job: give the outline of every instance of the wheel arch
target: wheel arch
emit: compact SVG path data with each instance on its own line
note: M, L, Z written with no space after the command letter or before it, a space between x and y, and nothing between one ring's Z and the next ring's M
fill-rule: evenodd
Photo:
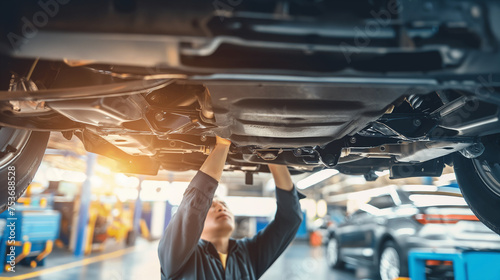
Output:
M408 272L408 250L407 246L405 246L404 242L395 236L389 233L384 233L380 239L379 243L377 245L376 250L374 253L375 258L374 259L375 263L373 264L378 267L383 248L386 243L390 241L393 242L402 260L400 264L400 271L403 276L407 276Z
M391 241L395 243L395 244L399 246L399 244L395 238L389 233L384 233L379 240L376 246L374 253L374 265L378 265L380 258L382 252L381 252L383 247L386 242Z

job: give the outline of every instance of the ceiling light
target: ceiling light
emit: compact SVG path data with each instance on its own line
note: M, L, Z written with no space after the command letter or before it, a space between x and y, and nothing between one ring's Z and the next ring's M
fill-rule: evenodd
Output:
M339 171L335 169L324 169L309 176L301 180L296 184L297 188L301 189L305 189L316 184L321 182L339 173Z
M388 175L390 174L390 170L384 170L382 171L375 171L375 173L378 177L382 177L383 176Z

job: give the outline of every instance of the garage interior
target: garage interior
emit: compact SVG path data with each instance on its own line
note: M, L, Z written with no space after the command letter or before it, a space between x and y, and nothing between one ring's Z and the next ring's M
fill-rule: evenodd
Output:
M500 280L500 32L500 0L179 0L0 0L0 279L66 280L191 279L231 278L274 280ZM212 232L213 239L204 238L204 230L210 227L210 215L223 226ZM197 182L192 178L204 178L204 186Z
M10 272L7 264L1 277L7 279L158 279L160 267L157 256L158 241L180 202L184 191L195 172L177 172L161 171L158 176L136 175L113 172L113 162L107 158L86 152L81 142L75 139L68 141L61 134L53 133L40 168L29 189L16 205L19 212L36 213L47 216L43 220L27 221L26 234L36 235L29 249L25 244L19 244L23 252L17 255L15 272ZM371 198L405 187L431 188L442 187L459 190L453 170L447 166L442 176L399 179L389 179L389 172L376 172L379 177L376 181L368 181L362 176L352 176L340 174L334 170L319 176L304 174L293 176L294 184L308 197L300 201L305 219L293 243L261 279L376 279L371 267L347 265L341 269L332 267L327 255L330 230L343 222ZM265 226L273 216L274 186L271 175L266 173L253 174L251 183L243 172L225 172L216 195L224 198L229 207L235 214L237 225L233 238L250 237ZM444 261L439 276L425 279L454 279L451 261ZM472 238L480 239L487 236L483 231L481 236ZM439 247L433 247L433 251L440 251ZM82 224L82 218L88 222Z

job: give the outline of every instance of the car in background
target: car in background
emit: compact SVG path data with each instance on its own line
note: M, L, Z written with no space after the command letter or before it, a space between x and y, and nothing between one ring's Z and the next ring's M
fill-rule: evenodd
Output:
M406 186L399 189L395 187L387 187L388 192L372 198L346 219L346 221L330 231L327 247L327 261L332 268L342 268L347 263L356 266L368 267L383 280L388 280L403 276L408 276L408 254L411 249L418 248L441 248L500 249L500 237L480 222L467 205L458 188L429 186Z

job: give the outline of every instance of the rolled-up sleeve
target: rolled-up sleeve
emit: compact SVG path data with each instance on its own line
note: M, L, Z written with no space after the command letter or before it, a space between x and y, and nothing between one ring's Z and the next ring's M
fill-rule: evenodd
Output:
M205 219L212 202L216 188L218 184L217 180L202 172L198 171L186 190L182 201L176 213L168 225L160 241L158 251L162 274L163 278L174 278L176 274L182 270L186 263L194 252L202 233Z

